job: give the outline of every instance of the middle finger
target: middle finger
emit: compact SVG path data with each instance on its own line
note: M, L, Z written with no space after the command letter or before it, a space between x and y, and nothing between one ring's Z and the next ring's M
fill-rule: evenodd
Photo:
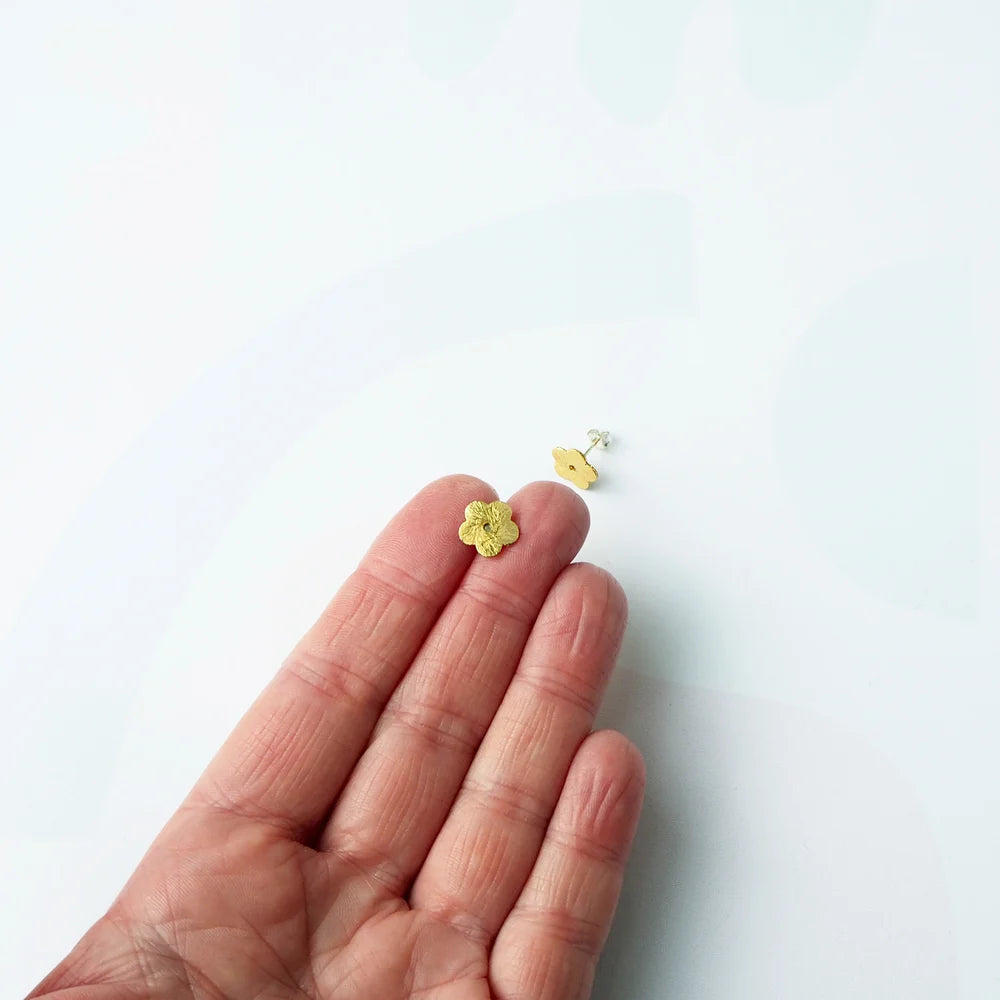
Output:
M497 557L476 559L387 705L366 750L338 800L321 839L321 846L375 878L389 894L402 893L418 870L445 817L513 675L534 621L553 582L579 551L590 523L586 504L566 487L551 483L531 483L509 501L521 530L520 540Z

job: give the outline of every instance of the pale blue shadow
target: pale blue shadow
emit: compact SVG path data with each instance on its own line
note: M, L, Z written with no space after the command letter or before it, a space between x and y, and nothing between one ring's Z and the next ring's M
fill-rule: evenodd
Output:
M861 283L828 308L796 346L780 384L775 411L775 437L780 473L805 527L820 550L859 587L883 599L922 610L967 617L976 614L980 599L980 365L979 352L985 335L974 312L975 290L958 261L924 261L900 265Z
M461 76L485 60L497 42L516 5L516 0L497 0L487 3L471 3L460 0L411 0L409 11L409 31L412 56L424 72L431 78L449 79Z
M822 98L850 74L859 57L869 26L874 0L732 0L736 27L738 63L749 90L762 100L785 105L805 104Z
M591 91L616 118L628 123L643 124L655 120L665 109L670 99L677 64L690 18L697 5L697 0L679 0L670 4L653 0L582 0L579 51L581 76Z

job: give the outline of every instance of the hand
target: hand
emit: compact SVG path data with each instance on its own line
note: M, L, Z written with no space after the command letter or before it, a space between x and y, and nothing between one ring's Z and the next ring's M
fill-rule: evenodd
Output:
M32 995L72 1000L255 998L310 1000L567 1000L587 997L612 916L642 799L644 772L639 752L617 732L591 733L593 718L619 647L627 613L623 592L607 573L586 564L571 565L590 523L584 502L565 487L549 483L530 484L511 500L521 539L496 558L482 558L456 537L466 503L496 495L479 480L456 476L430 484L397 515L237 727L157 839L109 911Z

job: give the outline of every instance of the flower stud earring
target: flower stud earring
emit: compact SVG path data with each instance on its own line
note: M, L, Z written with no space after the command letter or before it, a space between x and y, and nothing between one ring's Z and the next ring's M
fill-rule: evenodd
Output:
M611 442L610 432L592 429L587 432L590 445L584 452L574 449L554 448L552 454L555 461L555 471L563 478L571 482L581 489L588 489L590 485L598 479L597 469L588 462L586 457L594 447L607 448Z
M477 500L470 503L465 509L465 520L459 528L459 537L466 545L474 545L481 555L489 557L498 555L504 546L512 544L519 538L519 527L511 520L512 512L510 506L501 501L486 502Z

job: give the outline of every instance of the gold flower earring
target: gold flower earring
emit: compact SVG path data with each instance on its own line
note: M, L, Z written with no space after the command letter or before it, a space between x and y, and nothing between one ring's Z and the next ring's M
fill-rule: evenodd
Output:
M588 489L590 485L598 479L597 469L587 461L587 456L594 447L607 448L611 442L610 432L592 429L587 432L590 445L584 452L575 449L553 448L552 455L555 460L555 472L581 489Z
M501 501L486 502L477 500L470 503L465 509L465 520L461 525L458 533L461 540L468 545L474 545L481 555L489 557L498 555L504 546L512 544L519 538L519 529L512 519L512 512L510 506Z

